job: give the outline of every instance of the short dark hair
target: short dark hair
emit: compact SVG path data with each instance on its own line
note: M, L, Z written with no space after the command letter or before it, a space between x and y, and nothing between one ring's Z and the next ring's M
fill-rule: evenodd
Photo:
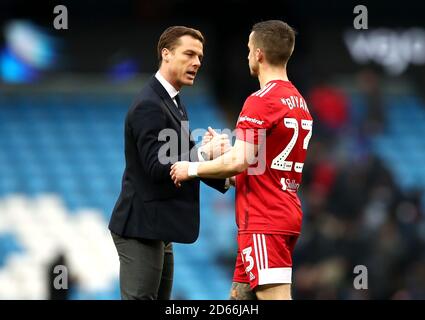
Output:
M285 22L278 20L270 20L257 23L252 27L254 46L264 50L266 59L271 65L285 65L288 61L292 53L294 47L296 31Z
M162 60L162 49L166 48L170 51L174 49L179 42L179 38L183 36L188 35L198 40L199 40L203 45L205 41L202 33L198 30L191 28L183 26L173 26L166 29L161 35L158 42L157 48L157 52L158 56L159 66L161 66Z

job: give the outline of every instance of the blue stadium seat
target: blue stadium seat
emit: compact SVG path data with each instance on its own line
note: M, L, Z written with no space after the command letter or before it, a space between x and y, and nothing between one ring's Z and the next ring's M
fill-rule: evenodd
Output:
M410 95L405 95L388 98L387 103L387 124L388 130L384 135L376 137L373 142L373 146L376 153L382 157L394 174L397 181L405 191L415 188L425 189L425 168L422 163L425 163L425 140L422 138L425 133L425 105L422 104L417 97Z
M91 94L80 94L66 95L55 93L30 95L0 95L0 197L16 193L34 196L52 192L59 195L69 210L70 214L75 214L82 208L95 208L101 211L105 221L105 228L119 192L124 165L124 146L123 123L128 107L133 100L133 95L111 94L99 96ZM176 269L175 286L177 295L189 299L226 299L231 278L219 271L221 267L217 263L217 257L223 250L233 250L232 246L226 244L234 244L234 229L219 226L229 225L234 227L233 208L233 192L223 196L203 185L201 189L201 231L199 241L192 245L176 245ZM184 97L191 121L190 125L192 129L199 128L207 129L208 125L218 129L225 128L226 124L214 101L206 95ZM88 293L76 288L71 296L75 299L119 299L118 281L110 291ZM0 267L11 251L20 249L10 236L0 235ZM221 203L225 198L230 208L220 210L231 210L228 216L217 216L217 203Z

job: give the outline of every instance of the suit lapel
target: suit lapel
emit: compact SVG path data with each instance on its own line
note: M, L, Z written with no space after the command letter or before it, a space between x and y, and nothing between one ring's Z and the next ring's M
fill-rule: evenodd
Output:
M188 121L187 112L185 107L182 102L180 107L184 110L185 117L182 117L182 116L171 98L168 93L158 80L157 80L155 76L152 76L150 80L150 84L151 86L154 90L161 98L167 108L176 119L180 125L180 129L181 127L181 121ZM190 143L192 143L191 134L189 128L185 128L188 130L181 130L188 136Z
M177 108L175 104L171 98L168 93L158 80L153 75L150 81L150 83L155 92L160 96L166 106L174 117L179 121L180 121L184 120Z

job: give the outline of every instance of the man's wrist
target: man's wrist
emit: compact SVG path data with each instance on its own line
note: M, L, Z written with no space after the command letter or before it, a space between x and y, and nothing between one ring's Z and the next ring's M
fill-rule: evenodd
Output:
M200 162L190 162L189 164L187 173L190 178L198 177L198 168L200 164Z

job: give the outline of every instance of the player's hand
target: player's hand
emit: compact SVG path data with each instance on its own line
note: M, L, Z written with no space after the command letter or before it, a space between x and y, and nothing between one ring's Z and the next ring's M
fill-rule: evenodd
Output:
M202 149L206 154L208 159L204 160L211 160L216 158L220 156L226 152L230 150L231 147L229 138L227 134L218 134L215 130L208 126L208 131L204 135L202 143L203 144Z
M177 187L181 187L181 182L191 179L188 175L188 171L189 163L188 161L181 161L173 164L170 172L171 178L176 186Z
M212 140L213 136L213 135L210 131L210 129L213 130L211 127L208 127L208 131L206 131L203 137L202 141L201 146L203 146L210 142Z

